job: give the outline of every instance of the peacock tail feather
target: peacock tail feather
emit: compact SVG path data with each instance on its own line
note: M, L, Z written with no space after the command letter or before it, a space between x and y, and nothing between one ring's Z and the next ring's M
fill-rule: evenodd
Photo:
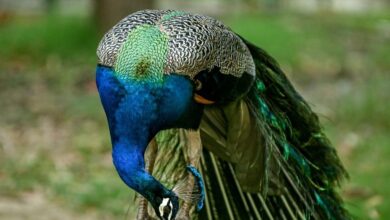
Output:
M346 219L351 219L342 205L342 200L336 190L340 183L347 175L334 149L321 128L318 117L306 102L295 90L275 61L264 51L245 41L255 61L256 67L256 81L245 98L223 106L212 106L205 108L200 128L204 148L199 168L203 175L206 192L205 208L199 214L192 208L191 219ZM157 136L158 154L153 175L170 188L174 188L178 183L192 175L186 169L186 161L189 156L185 150L189 140L185 137L186 130L180 129L172 129L159 132ZM234 159L234 154L243 151L247 149L247 155L240 155L238 159ZM148 213L153 216L153 210Z
M274 59L263 50L244 40L254 59L256 67L256 82L247 97L247 102L258 123L260 132L264 138L268 157L273 157L280 167L283 178L286 183L291 186L286 188L295 191L296 197L306 212L307 217L312 216L321 219L349 219L348 215L345 209L341 206L342 202L335 189L343 178L348 176L340 161L335 150L321 128L318 117L303 98L298 94Z

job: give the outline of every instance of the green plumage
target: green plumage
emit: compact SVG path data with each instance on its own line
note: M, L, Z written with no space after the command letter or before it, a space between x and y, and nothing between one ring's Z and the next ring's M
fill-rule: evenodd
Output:
M143 80L147 79L150 81L156 82L161 81L166 63L166 59L168 51L168 37L155 26L148 25L141 25L136 28L128 35L127 39L118 52L117 59L115 65L115 71L119 76L119 78L126 79L130 79Z
M292 219L351 219L342 205L342 201L335 189L347 175L334 149L323 132L317 116L303 98L297 93L275 61L266 52L246 42L256 63L256 81L249 93L243 100L239 100L223 106L210 106L205 109L200 128L203 146L223 160L231 163L234 170L235 177L243 191L254 193L246 196L259 194L259 198L264 197L263 210L259 215L263 218L278 218L276 214L279 207L275 207L275 201L279 201L277 206L283 206L284 202L288 203L284 209ZM159 148L156 168L152 174L170 187L190 175L185 170L185 164L187 153L184 149L188 142L181 129L175 129L160 132L157 138ZM222 174L227 170L220 164L218 168ZM241 215L233 205L231 213L237 212L237 216ZM226 193L232 193L227 186ZM215 215L212 219L221 219ZM203 171L206 165L202 164ZM193 219L197 216L193 213ZM236 195L232 194L233 200Z
M305 199L307 203L315 209L315 213L322 219L344 219L348 218L347 212L340 205L342 201L335 191L335 187L339 185L340 181L348 175L342 165L334 149L325 135L320 125L318 117L311 109L304 99L297 93L284 74L274 59L261 49L256 47L248 42L246 42L255 61L257 78L257 85L260 85L261 89L254 87L248 96L247 100L254 113L260 109L260 114L256 114L260 125L260 130L265 138L265 143L267 150L273 153L281 168L285 170L291 185L295 185L300 196Z

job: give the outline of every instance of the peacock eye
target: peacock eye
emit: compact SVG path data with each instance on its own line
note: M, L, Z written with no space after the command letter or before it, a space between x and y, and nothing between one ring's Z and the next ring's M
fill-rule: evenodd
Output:
M195 90L198 91L202 89L202 84L200 80L197 79L196 78L194 82L195 86Z

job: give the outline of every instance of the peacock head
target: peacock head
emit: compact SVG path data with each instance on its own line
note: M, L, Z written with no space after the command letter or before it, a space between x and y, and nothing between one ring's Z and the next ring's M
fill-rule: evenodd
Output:
M160 219L167 220L171 220L175 219L177 213L179 208L178 199L176 196L172 196L174 197L169 197L163 198L159 206L158 207L158 211L156 211L157 214Z
M151 204L155 211L157 217L162 220L174 220L178 212L179 208L179 200L177 196L173 192L169 192L163 197L155 196L149 200Z

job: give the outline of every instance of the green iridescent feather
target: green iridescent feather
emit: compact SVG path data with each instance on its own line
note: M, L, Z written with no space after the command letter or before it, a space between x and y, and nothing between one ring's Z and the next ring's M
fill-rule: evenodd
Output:
M248 102L252 107L252 112L256 114L260 124L264 124L261 128L268 151L273 151L280 166L288 176L287 181L295 187L299 196L305 199L312 211L322 219L349 219L348 212L341 206L342 202L335 189L343 178L348 176L340 161L335 150L323 132L317 116L306 102L295 90L279 67L275 60L264 51L248 42L245 42L248 46L255 61L257 72L257 88L253 88L248 97Z
M144 80L156 82L161 82L167 57L168 49L168 36L159 30L156 26L148 25L140 25L130 32L125 42L119 50L114 68L119 78L126 80L127 79Z

